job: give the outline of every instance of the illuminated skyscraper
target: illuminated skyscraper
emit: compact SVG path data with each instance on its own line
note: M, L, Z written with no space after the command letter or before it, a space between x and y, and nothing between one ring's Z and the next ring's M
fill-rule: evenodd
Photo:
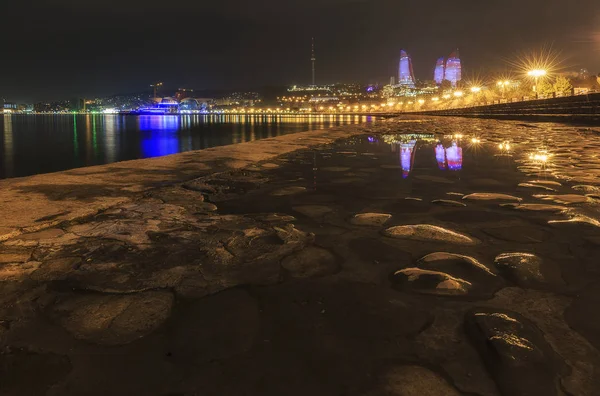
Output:
M399 77L398 84L406 86L414 87L415 83L411 58L406 51L402 50L401 49L401 53L399 67Z
M436 84L441 85L445 77L445 59L442 57L437 60L437 61L434 73L434 80Z
M450 81L455 88L457 84L461 79L461 63L458 49L450 55L446 62L445 73L445 79Z

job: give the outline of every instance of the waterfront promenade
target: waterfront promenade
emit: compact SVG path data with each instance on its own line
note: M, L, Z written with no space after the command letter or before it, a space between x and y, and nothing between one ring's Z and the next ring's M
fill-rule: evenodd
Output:
M0 181L0 365L0 394L15 395L432 395L597 395L600 388L600 323L596 314L600 296L600 158L600 130L563 124L421 116L406 116L370 124L347 126L174 155Z

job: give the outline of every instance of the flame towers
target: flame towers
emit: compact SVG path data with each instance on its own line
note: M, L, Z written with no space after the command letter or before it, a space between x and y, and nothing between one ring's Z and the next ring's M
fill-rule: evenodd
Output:
M457 86L458 81L460 81L462 77L461 62L459 55L458 48L456 51L452 52L446 62L445 73L445 79L450 81L453 87Z
M445 78L445 61L444 57L440 57L437 62L434 73L434 81L440 86Z
M401 51L399 67L399 78L398 83L401 85L413 87L415 86L415 81L413 71L412 61L411 58L406 51L402 50Z
M444 80L450 81L453 87L456 87L458 82L462 79L462 69L461 62L458 49L451 53L446 61L443 57L438 59L436 65L434 73L434 79L437 85L441 85Z

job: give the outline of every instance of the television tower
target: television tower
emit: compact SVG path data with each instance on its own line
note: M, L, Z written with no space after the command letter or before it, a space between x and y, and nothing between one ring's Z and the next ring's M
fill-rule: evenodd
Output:
M316 59L315 55L314 38L312 38L312 53L311 57L312 65L312 86L315 86L315 63Z

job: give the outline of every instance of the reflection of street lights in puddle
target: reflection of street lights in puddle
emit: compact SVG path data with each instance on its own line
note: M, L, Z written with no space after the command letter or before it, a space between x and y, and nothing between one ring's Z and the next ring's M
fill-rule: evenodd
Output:
M545 150L540 150L534 153L530 153L528 157L530 161L530 165L535 167L539 167L540 172L546 172L552 154L550 154Z
M498 145L498 147L501 153L500 155L510 155L510 151L512 147L511 143L507 141L504 141Z
M472 147L477 148L481 146L482 142L483 141L479 138L475 136L470 139L470 147Z
M477 154L482 147L482 141L479 137L475 136L469 140L468 149L473 152Z
M542 165L546 165L549 160L551 156L551 154L550 154L545 151L538 151L540 152L532 153L529 155L529 159L534 162Z

